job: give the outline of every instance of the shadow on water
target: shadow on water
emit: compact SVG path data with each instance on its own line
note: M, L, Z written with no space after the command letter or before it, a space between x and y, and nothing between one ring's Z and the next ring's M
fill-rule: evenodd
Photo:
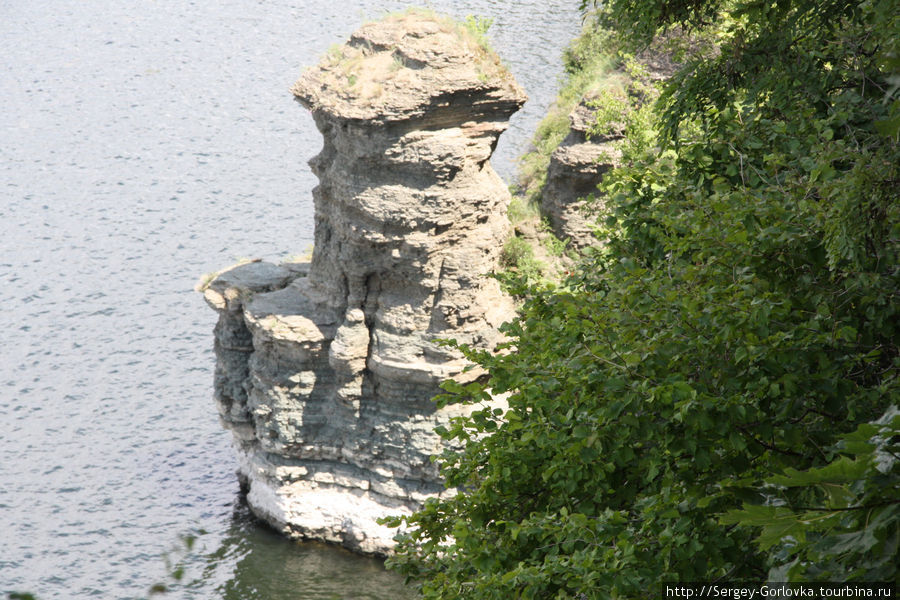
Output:
M220 598L224 600L410 600L419 597L410 586L404 585L403 578L385 569L383 560L360 556L338 547L315 542L296 543L286 539L252 515L242 492L235 499L230 526L214 549L203 548L202 539L195 551L184 557L186 570L200 576L187 576L183 590L192 598Z

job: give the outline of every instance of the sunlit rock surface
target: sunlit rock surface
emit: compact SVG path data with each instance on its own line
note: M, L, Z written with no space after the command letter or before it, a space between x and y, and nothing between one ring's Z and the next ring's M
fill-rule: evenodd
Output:
M545 184L541 193L541 211L547 218L555 234L561 239L568 240L572 247L581 248L596 243L592 231L594 220L586 204L598 194L597 188L605 173L619 164L620 152L614 143L623 138L624 128L614 129L607 134L589 136L589 131L595 119L595 109L591 106L592 98L588 96L582 99L569 116L570 128L568 135L551 155Z
M590 202L602 203L598 186L609 171L621 165L620 143L626 132L626 115L604 124L602 131L597 131L597 102L600 95L632 95L628 104L640 104L647 100L636 95L629 83L633 76L620 69L607 74L604 87L588 90L569 115L569 133L551 155L545 184L541 192L541 211L558 237L568 241L571 247L579 249L598 243L593 233L597 207ZM661 39L635 57L643 72L639 78L647 85L660 82L672 76L678 66Z
M433 429L462 408L436 409L432 399L448 376L463 381L478 377L459 353L434 341L446 337L491 350L502 340L496 328L512 316L513 305L489 274L496 266L509 226L506 214L509 192L488 161L509 117L525 102L524 94L496 57L465 30L445 19L412 12L361 27L345 45L328 53L320 65L305 72L291 91L312 114L325 140L321 153L309 162L320 183L315 189L315 249L310 263L277 265L261 262L239 265L219 274L204 290L208 303L217 310L215 395L223 424L233 432L240 457L240 471L249 484L248 501L255 513L289 536L335 542L364 553L389 554L394 531L376 524L378 517L409 512L443 489L431 457L443 448Z

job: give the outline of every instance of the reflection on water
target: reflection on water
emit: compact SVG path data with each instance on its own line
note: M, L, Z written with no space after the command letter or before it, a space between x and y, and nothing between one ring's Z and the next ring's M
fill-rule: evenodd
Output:
M358 556L342 549L313 542L293 543L256 520L250 512L242 496L235 500L230 526L216 548L187 556L187 572L200 571L200 575L181 589L175 588L179 593L192 594L199 590L204 593L214 581L217 594L224 600L324 600L347 599L370 600L411 600L417 596L411 588L404 585L402 579L384 569L382 560ZM201 535L199 548L204 548Z

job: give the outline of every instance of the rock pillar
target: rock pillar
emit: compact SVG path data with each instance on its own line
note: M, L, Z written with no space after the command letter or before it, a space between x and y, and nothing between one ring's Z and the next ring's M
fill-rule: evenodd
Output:
M443 489L430 456L441 451L441 441L432 430L461 408L436 409L432 399L445 378L472 378L461 355L435 341L449 338L490 350L501 340L497 327L512 316L513 307L489 273L495 269L507 231L508 190L488 161L509 117L525 101L525 95L498 60L471 32L447 20L422 13L410 13L363 26L343 45L302 76L291 91L310 110L324 138L323 150L309 163L321 182L315 189L315 248L308 269L252 263L223 272L207 286L206 299L221 314L216 333L217 360L216 395L223 421L234 433L241 459L241 471L249 485L248 501L255 513L290 536L336 542L365 553L387 554L393 532L376 524L377 517L410 512Z

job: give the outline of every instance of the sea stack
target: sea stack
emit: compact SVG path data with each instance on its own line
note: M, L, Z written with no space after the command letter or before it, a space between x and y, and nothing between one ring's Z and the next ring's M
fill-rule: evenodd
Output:
M334 542L363 553L389 555L394 531L377 524L378 517L408 513L444 489L431 456L443 450L434 428L465 407L437 409L433 400L443 379L471 380L479 375L458 352L437 342L445 338L492 351L502 339L497 327L513 315L513 306L492 277L508 230L508 189L488 161L510 115L524 103L525 94L477 34L447 19L422 12L411 12L365 25L301 77L291 91L311 113L324 138L323 150L309 162L320 183L313 191L315 210L315 245L310 264L248 263L222 272L205 287L205 299L220 313L215 339L217 360L215 393L222 421L234 434L252 511L288 536Z

